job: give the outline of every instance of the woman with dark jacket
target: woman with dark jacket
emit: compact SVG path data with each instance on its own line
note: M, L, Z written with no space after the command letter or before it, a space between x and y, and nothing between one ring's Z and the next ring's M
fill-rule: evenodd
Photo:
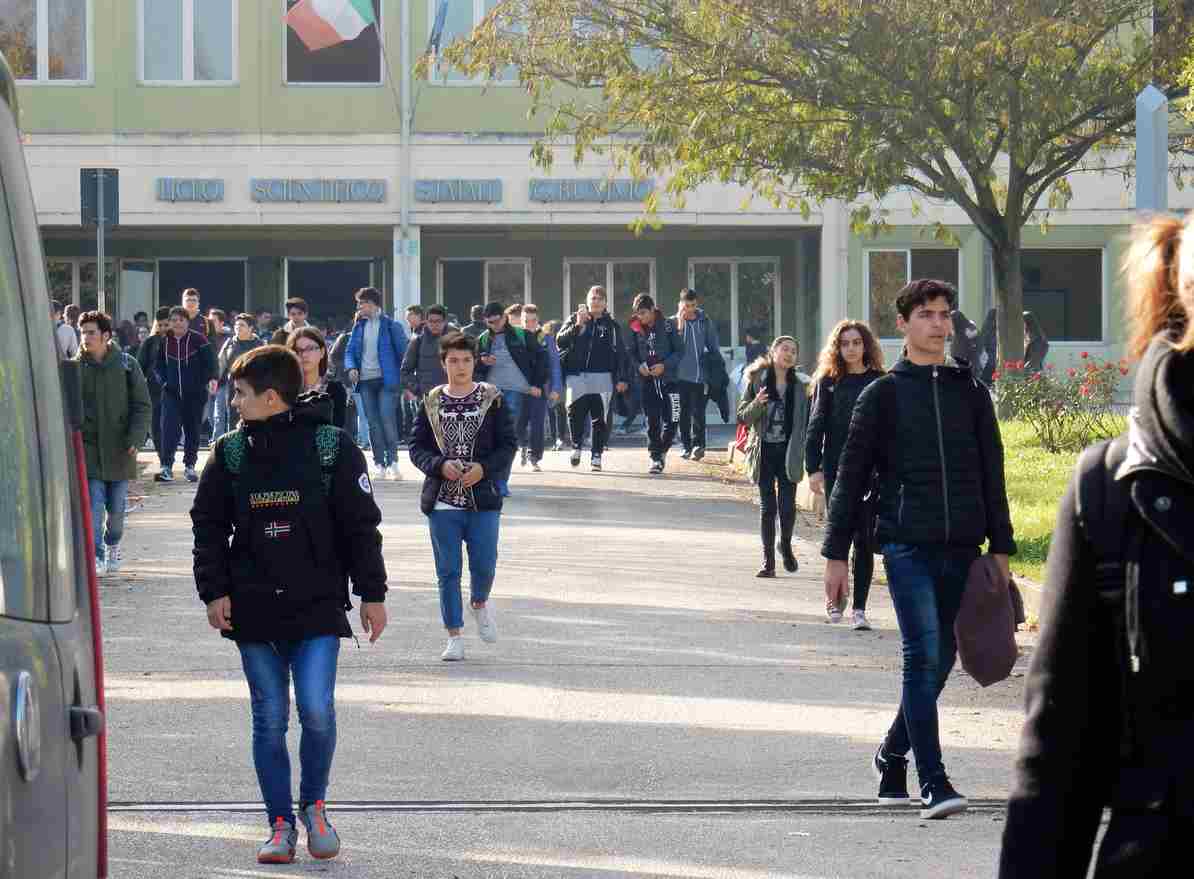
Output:
M749 477L759 487L761 512L760 532L763 548L763 565L757 573L760 578L775 578L776 518L778 512L780 527L779 549L787 572L797 572L798 564L791 545L795 524L795 488L802 476L808 401L804 388L810 377L796 371L799 344L791 336L781 336L774 340L768 354L757 361L748 372L749 384L738 408L738 421L750 428L744 459Z
M1187 875L1189 831L1194 830L1194 667L1189 641L1194 628L1194 415L1194 222L1161 216L1137 228L1126 262L1132 354L1140 359L1135 381L1134 406L1127 435L1085 451L1060 507L1048 559L1042 630L1025 682L1027 715L1016 766L1016 782L1008 807L999 875L1006 879L1086 877L1105 806L1111 809L1111 821L1098 848L1095 878Z
M863 390L883 373L883 353L874 335L864 322L846 319L834 327L821 354L810 387L812 395L812 411L806 436L805 463L811 490L829 499L832 495L839 459L847 437L854 406ZM865 613L874 568L868 516L860 517L853 541L854 558L853 630L870 630ZM843 595L840 603L836 600L826 608L830 622L836 623L842 620L844 600Z
M312 326L308 325L294 330L289 334L285 346L296 353L303 369L304 384L303 393L317 392L328 396L332 404L331 424L343 430L346 422L347 396L345 389L339 382L329 381L327 377L329 355L326 341L321 331Z
M426 474L421 495L421 510L428 518L440 594L441 617L450 637L440 659L451 661L464 660L462 586L463 547L468 546L471 606L481 640L489 644L497 641L497 629L489 598L496 572L500 516L504 498L496 482L509 472L517 447L515 427L497 387L472 380L477 359L477 340L455 331L440 339L440 357L448 376L448 383L430 390L418 415L409 454L414 465Z
M241 355L265 344L255 333L255 320L251 314L243 313L234 318L234 335L224 343L218 355L218 382L228 390L228 398L231 399L231 388L229 384L229 374L233 364ZM236 408L228 405L228 429L235 429L240 421L240 414Z

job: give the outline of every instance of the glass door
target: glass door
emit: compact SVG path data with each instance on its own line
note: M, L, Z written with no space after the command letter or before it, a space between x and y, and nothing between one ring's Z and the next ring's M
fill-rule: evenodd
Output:
M729 357L740 357L745 347L747 334L757 341L768 345L779 332L780 322L781 284L778 258L727 258L723 259L694 259L689 261L689 284L701 297L705 313L717 323L719 343Z
M153 321L154 308L153 304L155 287L155 264L151 261L142 261L124 260L121 265L119 310L113 317L118 324L126 320L131 321L137 312L144 311L150 318L151 326Z
M586 299L588 291L593 286L606 286L607 282L606 262L568 261L565 265L565 287L563 313L566 320Z
M564 266L564 291L563 314L567 317L585 300L589 289L593 286L604 286L607 296L607 309L614 318L625 324L634 296L645 292L655 297L656 268L654 259L626 260L602 260L566 259ZM668 308L660 304L666 314Z
M511 259L509 260L486 260L484 276L485 302L497 301L507 306L517 303L526 304L532 301L530 297L531 285L531 259Z

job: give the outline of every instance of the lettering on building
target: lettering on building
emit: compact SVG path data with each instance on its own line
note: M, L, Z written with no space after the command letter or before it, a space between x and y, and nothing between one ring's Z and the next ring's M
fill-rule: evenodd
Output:
M415 201L426 203L501 203L503 194L502 180L437 179L417 180L415 186Z
M641 202L655 190L654 180L637 181L630 179L565 179L561 180L531 179L529 186L530 200L534 202L592 203Z
M156 179L156 197L158 201L179 202L219 202L224 200L224 181L220 179L176 178L166 177Z
M254 178L250 181L251 199L256 202L289 203L380 203L386 200L386 181L382 179L290 179Z

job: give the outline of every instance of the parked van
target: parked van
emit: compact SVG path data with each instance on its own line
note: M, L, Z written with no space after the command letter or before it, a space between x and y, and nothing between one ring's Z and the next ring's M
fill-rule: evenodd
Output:
M19 135L15 82L6 61L0 56L0 877L19 879L106 877L106 761L99 610L84 459L80 432L81 414L77 363L59 364L54 340L39 229Z

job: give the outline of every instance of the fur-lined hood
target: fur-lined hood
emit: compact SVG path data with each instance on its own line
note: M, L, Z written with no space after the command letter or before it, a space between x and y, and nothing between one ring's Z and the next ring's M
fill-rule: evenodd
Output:
M748 383L757 384L757 380L761 378L772 365L772 361L769 355L763 355L748 366L745 373ZM806 385L811 382L811 376L795 367L793 371L800 382Z

